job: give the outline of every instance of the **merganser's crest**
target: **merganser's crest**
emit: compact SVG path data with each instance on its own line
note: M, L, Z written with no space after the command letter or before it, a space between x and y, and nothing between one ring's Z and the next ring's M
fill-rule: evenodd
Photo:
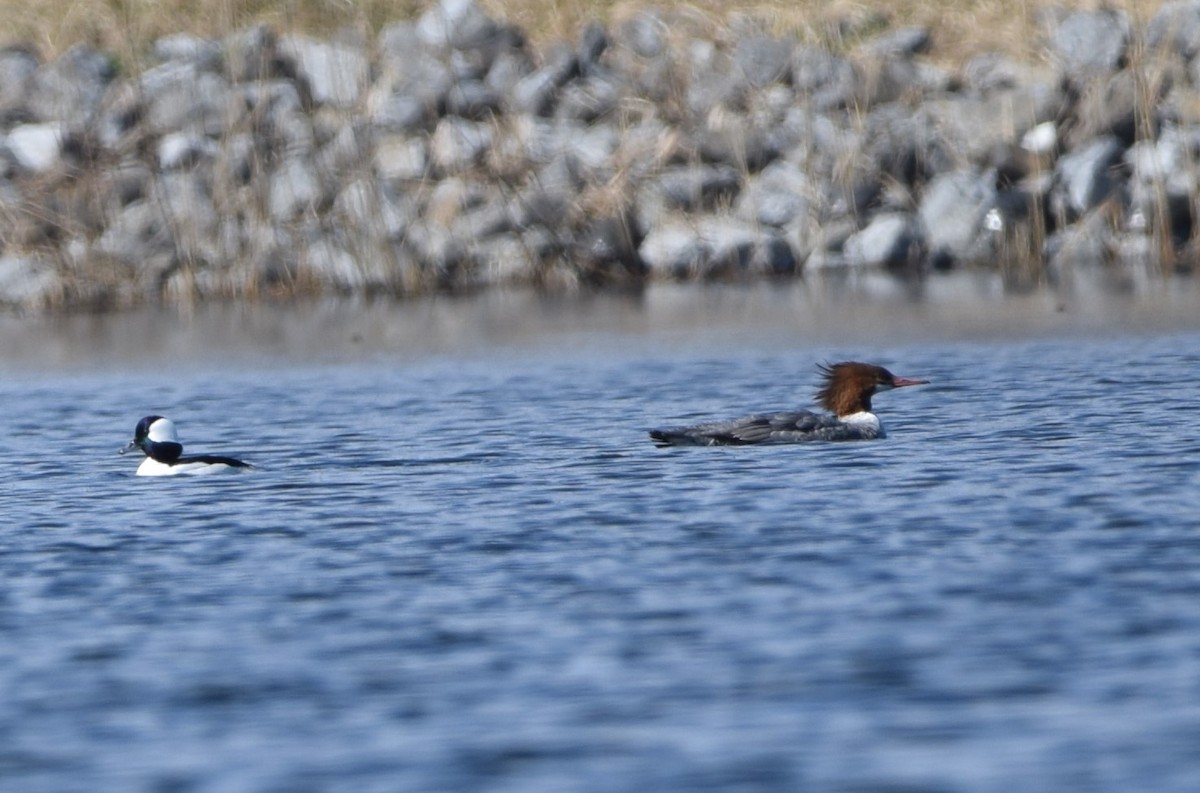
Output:
M783 411L691 426L649 430L650 437L660 446L685 445L739 445L769 443L794 443L822 440L826 441L867 440L886 437L886 433L871 407L871 397L879 391L927 383L927 380L899 377L880 366L858 362L844 362L818 366L824 380L816 395L817 402L834 415L822 415L807 411Z
M146 456L136 472L140 476L164 476L184 474L200 474L235 469L253 469L252 465L230 457L207 455L182 456L183 446L179 441L174 423L165 417L152 415L142 418L137 424L133 440L118 452L122 454L135 450L141 450Z

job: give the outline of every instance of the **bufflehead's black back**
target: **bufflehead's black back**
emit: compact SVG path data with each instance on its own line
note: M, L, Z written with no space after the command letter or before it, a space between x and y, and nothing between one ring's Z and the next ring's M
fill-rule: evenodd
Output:
M133 440L118 453L122 454L139 449L147 456L136 471L138 476L165 476L185 474L191 475L238 469L243 470L254 469L249 463L229 457L213 455L183 456L183 447L178 439L174 423L165 417L152 415L142 418L137 424Z

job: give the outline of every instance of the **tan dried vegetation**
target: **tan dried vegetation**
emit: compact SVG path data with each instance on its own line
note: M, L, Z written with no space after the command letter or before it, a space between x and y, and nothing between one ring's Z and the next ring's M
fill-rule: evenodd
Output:
M787 0L733 4L723 0L645 2L641 0L480 0L493 16L521 28L536 43L559 39L573 39L584 25L595 20L611 25L649 7L674 10L719 37L748 19L776 34L850 50L859 39L902 25L923 24L934 31L935 58L952 66L981 51L1001 51L1026 61L1042 57L1042 17L1051 9L1095 8L1101 3L1073 0L1052 4L1030 0L897 0L869 3L846 0ZM329 36L346 29L369 37L391 21L415 18L431 3L423 0L70 0L0 0L0 17L6 21L0 44L32 43L45 57L52 57L76 43L87 42L122 59L138 60L154 38L183 31L213 38L255 23L267 23L279 30ZM1156 0L1121 0L1102 4L1127 11L1136 25L1148 19L1163 2Z

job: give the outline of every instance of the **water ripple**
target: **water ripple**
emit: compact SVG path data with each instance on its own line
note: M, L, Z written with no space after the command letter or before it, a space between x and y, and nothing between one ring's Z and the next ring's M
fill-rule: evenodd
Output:
M255 372L229 372L219 378L79 377L5 383L10 431L0 444L0 459L13 473L0 488L0 689L11 693L0 716L0 785L24 791L169 789L213 791L459 789L602 791L651 787L657 790L1194 790L1200 723L1192 673L1200 650L1200 546L1193 517L1200 512L1200 401L1190 398L1197 337L928 346L872 352L873 357L936 383L876 398L891 438L872 444L661 450L647 442L647 425L807 403L813 360L863 356L861 350L744 351L667 358L633 350L582 362L564 356L282 369L265 384ZM244 476L148 481L131 476L137 461L115 456L134 419L150 408L173 413L190 446L245 455L261 468ZM1165 410L1161 387L1181 396Z

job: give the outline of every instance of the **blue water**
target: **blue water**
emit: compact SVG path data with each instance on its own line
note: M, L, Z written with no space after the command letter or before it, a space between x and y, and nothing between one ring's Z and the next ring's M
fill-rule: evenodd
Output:
M1162 333L961 342L685 346L621 340L587 349L555 344L477 354L361 358L261 367L176 363L101 370L12 371L1 380L0 507L0 789L16 791L699 791L1200 791L1200 334ZM817 361L862 357L934 383L876 397L890 439L872 443L756 448L654 449L644 428L810 402ZM240 455L260 466L253 474L180 479L135 479L136 459L116 455L142 414L171 415L189 451Z

